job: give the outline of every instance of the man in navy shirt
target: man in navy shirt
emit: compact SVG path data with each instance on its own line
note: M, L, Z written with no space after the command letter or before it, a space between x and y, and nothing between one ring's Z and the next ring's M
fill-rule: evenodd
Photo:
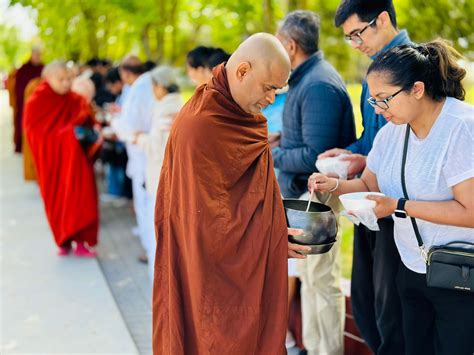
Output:
M280 144L273 152L275 167L280 170L278 180L281 192L284 197L299 198L309 198L307 191L307 179L314 170L317 156L328 149L340 146L346 146L355 141L355 126L352 107L344 82L334 68L324 58L319 46L319 18L311 11L293 11L286 16L278 30L277 37L283 44L290 57L292 72L288 82L289 88L283 112L283 125ZM338 254L340 243L336 243L329 253L318 255L312 255L298 264L296 274L300 277L302 285L303 339L305 347L311 355L320 354L343 355L344 297L340 285L340 273ZM290 260L289 269L293 269ZM306 197L301 196L306 193Z
M372 232L362 225L354 229L354 249L351 288L352 311L357 325L364 339L375 354L404 354L404 349L400 302L395 282L400 262L400 258L394 242L393 231L393 221L390 217L379 221L380 232ZM342 27L346 39L352 46L373 59L390 48L410 42L407 32L398 30L395 11L392 0L343 0L337 9L335 23L337 27ZM362 85L361 107L364 130L362 136L355 142L343 149L330 149L317 158L336 156L342 153L351 154L345 159L350 161L348 176L352 177L362 172L365 167L366 157L371 149L376 133L387 123L382 115L377 115L367 100L370 96L365 79Z

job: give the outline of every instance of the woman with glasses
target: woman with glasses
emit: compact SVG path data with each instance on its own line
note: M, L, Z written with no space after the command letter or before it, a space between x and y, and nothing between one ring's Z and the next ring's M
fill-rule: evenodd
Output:
M430 287L426 284L426 263L420 252L410 217L415 218L426 248L455 241L474 242L474 160L473 155L474 107L463 102L465 93L461 82L467 72L456 63L461 56L443 41L439 40L423 45L405 45L396 47L384 53L375 60L369 68L367 78L370 94L369 102L389 123L380 130L367 159L367 165L360 179L342 181L319 174L313 174L308 181L309 190L330 191L337 195L359 191L383 192L386 196L369 196L377 203L374 211L378 218L393 215L395 241L402 260L397 279L397 284L401 299L406 350L406 354L472 354L474 350L474 295L466 292ZM406 187L409 200L404 199L401 175L403 150L406 143L407 149L405 172Z

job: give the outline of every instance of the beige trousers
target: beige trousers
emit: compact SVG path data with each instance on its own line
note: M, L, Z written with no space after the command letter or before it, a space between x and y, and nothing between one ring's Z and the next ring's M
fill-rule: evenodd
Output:
M302 304L303 343L309 355L343 355L344 349L343 335L345 316L345 300L340 283L341 274L339 253L341 241L339 232L338 240L331 250L327 253L319 255L309 255L307 259L297 261L297 272L302 284L301 290ZM335 196L325 203L329 205L338 216L340 209L339 201ZM325 202L328 196L312 197L315 202ZM300 199L309 199L309 193L305 193Z

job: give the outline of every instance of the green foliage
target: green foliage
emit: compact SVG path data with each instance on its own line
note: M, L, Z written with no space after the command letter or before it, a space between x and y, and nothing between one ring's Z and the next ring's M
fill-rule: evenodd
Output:
M18 67L27 58L30 52L28 43L21 40L18 29L13 27L9 27L3 24L0 24L0 71L9 71L12 67Z
M347 81L359 81L368 63L368 59L345 44L342 37L342 30L334 27L333 18L340 0L195 0L12 0L37 10L37 24L46 49L46 60L60 58L84 61L94 56L107 57L117 60L132 51L145 58L182 66L187 51L199 44L219 46L230 52L248 35L259 31L274 32L278 22L288 10L302 8L317 12L321 18L321 46L330 62L338 69ZM435 0L428 3L421 0L394 0L398 16L400 28L406 28L414 41L425 41L441 36L450 40L469 60L474 60L474 2L467 0Z

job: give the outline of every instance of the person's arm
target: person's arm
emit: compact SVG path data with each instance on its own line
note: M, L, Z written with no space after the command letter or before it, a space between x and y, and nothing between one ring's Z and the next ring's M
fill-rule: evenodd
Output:
M378 185L377 179L375 174L366 167L360 178L351 180L343 180L331 177L318 173L313 173L308 180L308 189L311 193L313 191L324 192L330 192L334 195L338 196L343 194L355 192L380 192Z
M408 216L425 220L432 223L457 226L462 227L474 228L474 196L472 192L474 189L474 178L470 178L454 186L453 191L454 199L449 201L414 201L410 200L406 202L405 207ZM368 198L377 202L375 210L377 217L381 218L393 214L397 206L398 200L393 198L376 196L369 196Z
M301 147L293 148L289 149L285 148L278 149L274 155L275 168L294 173L306 173L314 170L314 166L317 155L338 144L341 119L343 116L343 107L340 95L332 86L317 83L306 88L301 103L301 125L302 143Z

